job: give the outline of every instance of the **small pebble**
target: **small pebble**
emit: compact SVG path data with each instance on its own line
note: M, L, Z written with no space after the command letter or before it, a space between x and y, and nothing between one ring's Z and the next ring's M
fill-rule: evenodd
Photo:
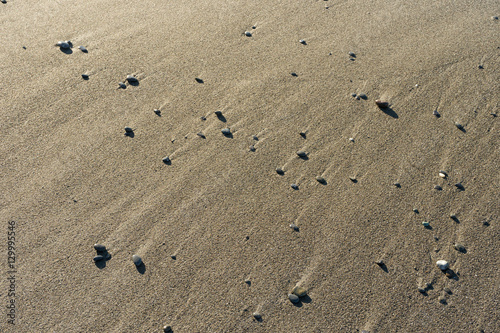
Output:
M214 113L217 117L221 117L222 116L222 112L220 111L215 111Z
M101 255L98 255L93 258L94 262L97 262L105 259L105 257Z
M449 266L449 263L445 260L438 260L436 263L437 267L443 271L447 270Z
M154 113L158 115L161 115L161 110L157 109L154 109Z
M204 83L204 80L200 78L195 78L195 80L196 82L201 84Z
M255 135L252 136L253 140L258 141L259 140L257 136Z
M367 99L367 95L363 93L359 93L361 94L358 94L356 98L359 100L359 99L363 99L365 100Z
M461 244L458 243L454 245L454 248L458 251L464 253L466 252L466 248Z
M356 54L355 53L351 51L351 52L348 53L350 57L356 57Z
M478 66L479 69L483 69L484 67L481 65Z
M447 177L447 173L444 171L439 171L439 174L438 175L442 178L446 178Z
M439 117L440 117L440 115L438 111L436 110L434 110L433 113L434 116Z
M0 2L4 3L5 4L8 2L5 0L0 0Z
M206 117L202 116L199 118L203 121L207 120L206 119Z
M299 43L300 43L304 45L306 45L307 44L305 40L301 39L300 38Z
M434 188L435 189L439 191L443 190L442 189L442 187L438 185L435 185Z
M422 225L425 227L429 227L430 223L429 225L429 222L425 221L421 223L423 224Z
M299 297L303 297L307 295L307 290L305 288L298 286L297 286L293 288L292 293L293 294L297 295Z
M248 37L252 37L252 33L248 31L245 31L244 35Z
M457 216L454 214L450 214L450 218L454 220L457 220Z
M375 263L380 267L384 267L385 265L386 264L382 261L384 260L377 260Z
M172 258L170 259L176 260L176 256L174 255L169 256Z
M463 130L464 129L462 125L460 123L456 122L455 121L455 125L459 130Z
M255 319L260 320L262 317L260 313L256 312L255 312L252 314Z
M140 266L142 264L142 260L141 257L140 257L137 255L133 255L132 258L132 260L136 266Z
M299 302L300 300L298 296L294 294L288 294L288 297L291 302L294 303L294 304Z
M171 326L169 325L167 325L163 327L163 329L164 333L172 333L173 331Z
M289 227L295 231L299 231L299 227L296 225L292 223L292 224L289 225Z
M257 149L253 146L255 145L251 145L249 148L250 151L255 152L256 150Z
M221 130L221 131L223 135L227 136L231 135L231 132L229 128L225 128Z
M251 280L247 279L244 280L244 281L247 285L251 285Z
M132 128L127 126L127 127L124 128L125 132L131 134L129 133L133 133L133 129Z
M441 304L446 304L447 302L446 297L444 296L440 296L438 299Z
M354 142L354 138L349 138L349 141Z
M307 157L307 153L304 151L297 151L296 153L299 157L303 158Z
M162 159L162 160L165 164L169 164L171 161L169 157L167 156Z
M88 53L88 51L84 46L80 46L78 47L82 52L87 53Z
M386 101L379 100L375 100L376 105L380 108L387 108L389 105L390 104Z
M399 182L395 182L393 185L398 188L401 188L401 184Z
M499 20L499 17L497 16L492 16L492 18L490 19L497 21L495 20Z
M94 244L94 249L98 252L102 252L106 251L106 247L104 245L100 244Z
M413 208L413 212L418 214L419 212L417 208Z
M464 186L460 183L456 183L455 186L456 187L461 190L464 190Z
M85 74L83 74L81 75L84 80L88 80L89 79L89 75Z
M199 132L198 131L197 135L202 138L205 139L206 137L203 133Z
M295 77L298 77L297 73L293 72L290 74Z
M425 294L426 293L426 289L421 287L418 287L417 289L420 293Z
M119 87L120 88L125 89L126 87L125 83L121 82L118 83Z
M69 49L70 47L70 41L58 41L56 45L63 49Z
M297 184L293 183L292 185L291 183L291 188L295 190L299 190L299 186Z
M353 183L357 183L357 181L356 177L350 176L349 178Z
M306 139L306 132L299 132L299 135L305 139Z
M284 173L285 173L283 169L279 168L276 168L276 172L280 175L284 175Z
M316 176L316 180L320 183L322 184L326 184L326 180L322 177L320 176Z
M353 97L356 97L358 95L355 93L351 93L352 98Z
M126 80L131 83L136 82L138 82L138 79L135 77L131 75L127 75Z

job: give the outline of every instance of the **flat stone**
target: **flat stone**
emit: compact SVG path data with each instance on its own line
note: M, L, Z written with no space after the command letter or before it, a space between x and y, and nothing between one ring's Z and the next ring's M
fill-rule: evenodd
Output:
M458 251L462 253L465 253L466 252L466 248L461 244L458 243L454 245L454 248Z
M98 255L93 258L94 262L97 262L105 259L106 258L102 255Z
M295 286L292 291L292 294L294 294L299 297L303 297L307 295L307 290L304 288L299 286Z
M167 325L163 327L163 332L166 333L172 333L173 331L171 326L169 325Z
M291 188L295 190L299 190L299 186L298 185L294 183L295 184L291 184Z
M157 109L155 109L153 110L155 114L160 115L161 114L161 110Z
M131 83L134 82L138 82L138 79L135 77L131 75L127 75L126 80Z
M169 256L172 258L170 259L176 260L176 256L174 255Z
M118 83L119 87L120 88L125 89L126 88L126 84L122 82L120 82Z
M207 137L203 134L204 133L199 132L198 131L197 136L198 136L204 139Z
M203 84L204 82L204 80L200 78L195 78L195 81L198 83Z
M220 111L215 111L214 113L217 117L221 117L222 116L222 112Z
M296 153L299 157L303 158L307 157L307 153L304 151L297 151Z
M300 300L300 299L297 295L293 294L288 294L288 297L291 302L294 303L294 304L299 302Z
M248 31L245 31L244 35L245 33L245 36L250 37L252 37L252 33Z
M132 128L127 126L127 127L124 128L125 132L128 133L133 133L133 129Z
M438 175L440 176L438 177L445 178L447 177L447 173L443 171L439 171Z
M252 138L254 139L252 140L258 141L259 140L257 136L255 135L254 134Z
M442 189L442 187L438 185L435 185L434 188L435 189L439 191L443 190Z
M398 188L401 188L401 184L399 182L395 182L393 185Z
M292 224L289 225L289 227L295 231L299 231L299 227L296 225L292 223Z
M226 136L232 135L231 134L230 128L225 128L221 130L221 133Z
M349 178L352 182L356 183L357 181L356 177L350 176Z
M361 93L357 95L358 98L366 100L364 99L367 99L367 95L363 93Z
M352 52L348 52L349 56L352 57L356 57L355 53L351 51Z
M140 266L142 264L142 260L140 256L136 255L133 255L132 258L133 263L137 266Z
M283 169L279 168L276 168L276 172L280 175L284 175L284 173L285 173Z
M459 130L463 130L464 129L462 125L460 123L456 122L455 121L455 125Z
M425 227L429 227L430 225L430 223L426 221L422 222L422 225Z
M447 270L449 266L449 263L445 260L438 260L436 263L437 267L443 271Z
M89 75L85 74L83 74L81 75L84 80L88 80L89 79Z
M299 43L300 43L304 45L306 45L307 44L305 40L301 39L300 38Z
M320 183L322 184L326 184L326 180L322 177L320 176L316 176L316 180Z
M171 161L169 157L167 156L163 158L162 161L166 164L171 163Z
M88 50L83 46L79 46L78 49L80 49L82 52L87 53L88 53Z
M262 317L260 313L256 312L255 312L252 314L255 319L260 320Z
M438 111L436 110L434 110L433 113L434 116L439 117L440 117L440 115Z
M375 104L380 108L387 108L389 106L389 102L380 100L375 100Z
M256 150L255 146L253 145L252 144L249 148L250 151L255 152Z
M106 251L106 247L104 245L100 244L94 244L94 249L98 252L104 252Z
M58 41L56 45L63 49L69 49L71 47L70 42L71 41Z

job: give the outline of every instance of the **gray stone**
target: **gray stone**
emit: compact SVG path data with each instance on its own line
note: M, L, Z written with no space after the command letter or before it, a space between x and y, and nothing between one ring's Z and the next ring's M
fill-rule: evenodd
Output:
M455 121L455 125L459 130L463 130L464 129L462 125L460 123L456 122Z
M458 244L455 244L454 248L458 251L462 253L465 253L466 252L466 248L461 244L457 243Z
M217 117L221 117L222 116L222 112L220 111L216 111L214 112Z
M81 75L84 80L88 80L89 79L89 75L85 74L83 74Z
M252 33L248 31L245 31L244 35L245 33L245 36L250 37L252 37Z
M299 43L300 43L304 45L306 45L307 44L305 40L301 39L300 38Z
M70 41L58 41L56 45L63 49L69 49L71 46Z
M296 153L299 157L303 158L307 157L307 153L304 151L297 151Z
M137 266L140 266L142 264L142 260L140 256L136 255L133 255L132 258L133 263Z
M126 133L133 133L133 129L130 127L126 126L124 129Z
M255 152L256 150L257 149L253 146L255 145L251 145L249 148L250 151Z
M300 300L300 299L297 295L293 294L288 294L288 297L291 302L294 303L294 304L299 302Z
M292 223L292 224L289 225L289 227L295 231L299 231L299 227L296 225Z
M434 188L435 189L439 191L443 190L442 189L442 187L438 185L435 185Z
M322 184L326 184L327 183L325 179L326 178L324 178L320 176L316 176L316 180L320 183Z
M163 332L166 333L172 333L173 331L171 326L169 325L167 325L163 327Z
M231 135L231 132L229 128L225 128L221 130L221 131L223 135L227 136Z
M436 263L437 267L443 271L447 270L449 266L449 263L445 260L438 260Z
M97 262L105 259L105 257L101 255L98 255L93 258L94 262Z
M433 113L434 116L439 117L440 117L440 115L438 111L436 110L434 110Z
M98 252L104 252L106 251L106 247L104 245L100 244L94 244L94 249Z
M131 75L127 75L126 80L131 83L136 82L138 82L138 79L135 77Z
M259 312L255 312L252 314L255 319L260 320L262 317L260 313Z
M356 57L355 53L351 51L351 52L348 53L350 57Z
M279 168L276 168L276 172L280 175L284 175L284 173L285 173L283 169Z
M299 186L298 185L294 183L295 184L291 184L291 188L295 190L299 190Z
M252 139L258 141L259 140L257 136L255 135L254 134L252 138L254 138Z
M292 291L292 294L294 294L299 297L303 297L307 295L307 289L304 288L299 286L295 286Z
M171 162L171 161L169 157L167 156L163 158L162 161L166 164L172 163Z
M78 47L82 52L87 53L88 53L88 51L84 46L80 46Z
M422 224L424 227L429 227L430 225L430 223L426 221L423 221Z
M119 87L120 88L125 89L126 88L126 84L122 82L120 82L118 83Z

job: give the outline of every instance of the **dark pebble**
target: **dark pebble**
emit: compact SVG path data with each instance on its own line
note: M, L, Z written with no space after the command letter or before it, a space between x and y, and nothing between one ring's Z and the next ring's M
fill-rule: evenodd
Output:
M229 128L225 128L221 130L221 131L223 135L227 136L231 135L231 132Z
M255 152L256 150L256 149L252 144L249 148L250 151Z
M93 258L94 262L97 262L105 259L105 257L101 255L98 255Z
M285 173L283 169L279 168L277 168L276 171L279 175L284 175L284 173Z
M132 260L136 266L140 266L142 264L142 260L140 256L136 255L133 255L132 258Z
M299 190L299 186L296 184L291 184L291 188L295 190Z
M176 256L174 255L169 256L172 258L170 259L176 260Z
M438 185L435 185L434 188L435 189L439 191L443 190L442 189L442 187Z
M262 317L260 313L256 312L254 312L253 315L254 318L258 320L260 320Z
M291 302L294 303L294 304L299 302L300 300L300 299L297 295L293 294L288 294L288 297Z
M84 80L88 80L89 79L89 75L85 74L83 74L81 75Z
M304 151L297 151L296 153L299 157L303 158L307 157L307 153Z
M106 247L104 245L100 244L94 244L94 249L98 252L102 252L106 251Z

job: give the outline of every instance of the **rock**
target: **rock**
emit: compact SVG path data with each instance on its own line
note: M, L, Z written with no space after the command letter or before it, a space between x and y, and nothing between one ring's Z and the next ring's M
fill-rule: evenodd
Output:
M303 297L307 295L307 290L304 288L299 286L295 286L292 291L292 294L294 294L299 297Z
M203 84L204 82L204 80L200 78L195 78L195 81L198 83Z
M445 292L446 292L446 293L451 295L452 294L452 290L450 288L446 287L442 290Z
M84 80L88 80L89 79L89 75L85 74L83 74L81 75Z
M288 294L288 297L291 302L294 303L294 304L299 302L300 300L298 296L294 294Z
M59 41L55 44L58 46L62 49L69 49L71 46L71 42L69 41Z
M447 304L447 301L445 296L440 296L438 299L441 304Z
M438 175L440 176L438 177L445 178L447 177L447 173L444 171L439 171Z
M349 56L352 57L356 57L356 54L355 53L351 51L352 52L348 52Z
M456 122L455 121L455 126L460 130L464 130L464 128L460 123Z
M445 260L438 260L436 263L437 267L443 271L447 270L449 266L449 263Z
M295 231L299 232L297 231L299 231L299 227L296 225L292 223L292 224L289 225L289 227Z
M440 116L439 112L436 110L434 110L433 113L433 115L439 118Z
M283 169L279 168L276 168L276 172L280 175L284 175L284 173L285 173Z
M167 156L162 159L163 163L168 164L172 163L171 162L170 158Z
M299 186L297 184L293 183L292 185L291 183L291 188L295 190L299 190Z
M353 183L357 183L357 181L356 177L350 176L349 178Z
M426 293L426 289L421 287L418 287L417 289L420 293L425 294Z
M417 208L413 208L413 212L418 214L419 212Z
M255 135L254 134L252 138L254 139L252 140L258 141L259 140L257 136Z
M256 150L257 149L253 146L255 145L251 145L249 148L250 151L255 152Z
M133 263L137 266L140 266L142 264L142 260L140 256L136 255L133 255L132 258Z
M248 285L251 285L251 280L247 279L246 278L244 282Z
M454 245L454 248L458 251L462 253L466 253L466 248L461 244L458 243Z
M357 95L357 99L361 99L365 100L367 99L367 95L363 93L361 93Z
M125 132L129 134L132 133L133 133L133 129L132 128L127 126L127 127L124 128Z
M435 185L434 188L435 189L439 191L443 190L442 189L442 187L438 185Z
M125 83L121 82L118 83L119 87L120 88L125 89L126 87Z
M389 103L386 101L379 100L375 100L376 105L380 108L385 108L389 107Z
M231 134L230 128L225 128L221 130L221 133L226 136L230 136Z
M322 184L326 184L327 183L325 179L324 178L320 176L316 176L316 180L320 183Z
M262 317L260 313L256 312L255 312L252 314L255 319L260 320L262 319Z
M87 53L88 53L88 50L83 46L79 46L78 49L80 49L82 52Z
M349 138L349 141L354 142L354 138Z
M199 132L198 131L197 135L202 138L205 139L206 137L203 133Z
M100 244L94 244L94 249L98 252L104 252L106 251L106 247L104 245Z
M222 116L222 112L220 111L215 111L214 113L217 117L221 117Z
M102 255L98 255L93 258L94 262L97 262L105 259L106 258Z
M126 80L131 83L139 82L137 81L139 80L135 77L131 75L127 75Z
M460 190L463 190L461 191L465 190L464 186L460 183L456 183L455 186L456 187Z
M172 258L170 259L176 260L176 256L174 255L169 256Z
M304 151L297 151L296 153L299 157L303 158L307 157L307 153Z
M163 327L163 332L166 333L172 333L173 331L171 326L169 325L167 325Z
M427 228L428 227L430 226L430 223L426 221L422 222L422 225Z
M155 114L160 115L161 115L161 110L157 109L155 109L153 110Z
M298 77L297 73L293 72L290 74L295 77Z
M299 43L300 43L304 45L306 45L307 44L305 40L301 39L300 38Z
M393 185L398 188L401 188L401 184L399 182L395 182Z
M252 33L248 31L246 31L245 30L244 35L248 37L252 37Z
M355 98L357 95L356 93L351 93L351 96Z

